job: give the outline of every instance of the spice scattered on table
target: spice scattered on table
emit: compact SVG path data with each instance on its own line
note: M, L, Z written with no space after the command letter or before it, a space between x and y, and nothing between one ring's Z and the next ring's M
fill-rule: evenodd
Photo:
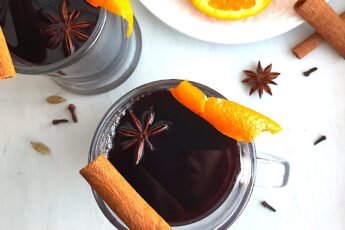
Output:
M264 68L262 68L261 63L259 60L256 70L256 72L249 70L244 70L244 73L249 76L249 77L243 80L242 79L242 83L248 84L252 87L251 88L249 95L250 95L256 91L258 91L258 92L260 99L264 91L271 95L272 95L272 92L270 87L269 84L278 85L272 80L276 78L281 74L277 72L271 72L272 68L272 64L271 64Z
M322 0L298 0L294 6L295 11L319 33L322 37L330 45L343 57L345 58L345 23L341 17L328 5L326 1ZM317 44L321 42L316 40Z
M52 122L53 125L57 125L62 123L66 123L70 121L66 119L54 119Z
M325 135L323 135L319 137L314 143L314 145L316 145L323 141L325 141L327 139Z
M314 67L304 72L303 73L304 76L309 77L311 73L315 72L318 68L316 67Z
M265 201L262 201L261 204L262 206L274 212L276 212L276 209L274 208L269 204Z
M46 101L51 104L58 104L63 102L67 100L66 99L60 96L56 95L52 95L52 96L47 97Z
M44 144L40 142L34 142L32 141L30 142L33 148L39 153L44 154L42 155L50 154L51 152L51 151L48 146L47 146Z
M75 109L76 111L76 106L73 104L69 104L67 108L70 112L72 117L72 120L76 123L78 122L77 115L76 117L76 113Z
M311 52L321 44L324 40L322 36L317 32L316 31L292 49L293 55L294 53L297 58L301 59ZM343 20L345 20L345 12L343 12L343 13L339 15L342 19Z

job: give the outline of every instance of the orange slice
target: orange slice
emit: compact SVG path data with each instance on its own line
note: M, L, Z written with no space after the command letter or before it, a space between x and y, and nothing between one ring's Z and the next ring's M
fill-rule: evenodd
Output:
M134 19L132 8L129 0L86 0L88 3L94 7L102 7L107 10L116 15L120 16L126 20L128 24L127 33L128 38L131 34L133 30L133 23Z
M176 100L189 109L207 121L223 134L239 141L251 142L262 132L269 131L274 134L282 130L279 124L278 124L269 118L253 110L239 104L235 102L224 99L212 97L208 98L202 91L187 81L182 81L179 85L174 88L170 89L170 91Z
M214 17L220 19L230 20L234 20L241 19L256 15L263 10L270 4L271 0L190 0L191 3L199 10L209 16Z

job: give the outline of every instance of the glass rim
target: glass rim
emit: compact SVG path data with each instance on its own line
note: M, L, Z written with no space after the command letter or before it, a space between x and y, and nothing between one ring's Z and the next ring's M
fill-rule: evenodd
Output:
M126 110L126 106L131 99L142 94L168 88L176 85L183 80L177 79L168 79L166 80L159 80L144 84L128 92L117 100L107 111L99 123L93 136L88 157L88 164L92 161L100 154L108 154L97 150L99 143L102 139L103 132L108 128L110 123L115 121L111 120L115 115L116 111L119 115L122 110ZM249 149L251 163L250 172L250 180L238 205L228 218L219 225L216 229L225 229L231 225L241 214L246 206L251 196L254 186L256 173L256 152L254 143L238 142L240 148L240 152L244 149ZM126 226L109 208L95 190L91 188L95 199L102 212L111 223L117 228L127 230ZM211 213L199 220L190 224L173 226L174 229L183 229L205 219L222 207L226 200L230 197L231 192L226 199ZM191 82L201 89L207 94L211 94L215 96L225 98L225 97L218 92L206 86L196 82ZM238 180L237 183L241 183Z

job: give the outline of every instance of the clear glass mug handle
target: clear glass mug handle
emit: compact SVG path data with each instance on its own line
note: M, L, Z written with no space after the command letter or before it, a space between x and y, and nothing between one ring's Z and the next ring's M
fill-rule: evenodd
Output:
M289 163L285 160L281 158L262 153L257 152L257 162L256 179L255 184L256 186L265 187L282 187L286 185L288 181L290 172L290 167Z

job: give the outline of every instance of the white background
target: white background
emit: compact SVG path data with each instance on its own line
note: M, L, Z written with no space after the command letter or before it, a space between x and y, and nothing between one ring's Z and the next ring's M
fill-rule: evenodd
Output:
M134 11L141 27L143 38L143 52L138 67L130 79L113 91L98 96L82 96L71 94L44 77L20 76L13 80L0 81L0 230L97 229L114 229L98 208L88 185L79 174L79 170L86 165L89 147L94 132L98 123L107 109L121 96L135 87L155 80L169 78L185 78L205 84L215 89L230 99L239 102L273 118L284 128L283 132L274 136L267 134L262 135L255 141L258 150L285 158L291 163L290 181L286 187L279 189L255 188L247 208L231 228L235 230L250 229L263 229L268 230L287 229L344 229L345 223L345 106L344 102L345 88L345 61L325 43L303 60L297 60L289 50L312 31L310 27L305 25L273 39L246 45L218 45L196 40L181 34L168 27L153 16L139 3L133 1ZM273 96L265 95L260 100L257 94L248 97L249 88L240 82L245 77L241 70L254 68L259 59L264 66L273 63L273 70L282 73L277 79L278 86L272 86ZM68 103L76 103L79 120L77 124L71 123L53 127L50 123L53 118L69 117L66 107ZM47 144L53 150L50 155L40 155L31 148L30 141L40 141ZM59 105L50 105L45 102L45 98L53 94L64 96L69 101ZM266 200L277 209L276 214L260 206L260 200ZM340 0L333 0L332 4L339 12L345 10L345 3ZM301 72L315 66L320 69L307 78ZM322 134L327 135L327 140L314 147L313 142Z

